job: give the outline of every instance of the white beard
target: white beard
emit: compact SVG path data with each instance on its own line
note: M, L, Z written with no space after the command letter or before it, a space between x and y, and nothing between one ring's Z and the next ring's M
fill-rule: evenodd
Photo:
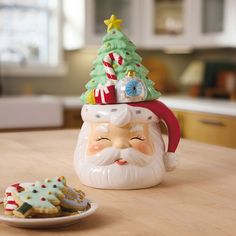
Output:
M162 181L165 171L164 163L163 162L164 148L163 141L161 136L155 137L154 150L153 155L146 155L132 148L123 149L107 148L93 156L86 156L87 142L88 138L83 135L85 134L80 134L77 147L75 153L74 163L75 169L82 183L88 186L105 189L133 189L146 188L157 185ZM115 161L120 158L128 162L124 165L118 165Z

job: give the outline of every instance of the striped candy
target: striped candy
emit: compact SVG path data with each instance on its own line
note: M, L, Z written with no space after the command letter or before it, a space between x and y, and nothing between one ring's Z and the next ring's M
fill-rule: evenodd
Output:
M9 212L9 214L13 211L18 207L18 205L15 201L12 195L13 195L14 192L19 192L28 185L30 184L28 183L17 183L15 184L14 184L8 187L5 192L4 205L5 211Z
M113 69L112 64L115 60L119 65L122 65L124 62L123 57L116 53L110 52L112 53L107 54L104 58L103 60L103 64L105 68L107 78L113 80L117 80L117 77Z
M10 211L10 212L14 210L18 207L18 205L15 201L12 195L13 192L18 192L21 187L19 183L12 185L6 189L5 194L5 200L4 198L5 206L5 211Z

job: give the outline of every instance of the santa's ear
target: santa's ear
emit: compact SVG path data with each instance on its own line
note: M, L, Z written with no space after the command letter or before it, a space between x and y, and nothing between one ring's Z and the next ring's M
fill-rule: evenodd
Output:
M166 171L172 171L176 169L178 162L178 157L176 153L170 152L165 152L163 157L163 161L165 166Z

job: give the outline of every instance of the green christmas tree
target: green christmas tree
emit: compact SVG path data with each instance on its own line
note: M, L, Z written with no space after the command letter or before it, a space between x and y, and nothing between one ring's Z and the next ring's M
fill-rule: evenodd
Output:
M121 25L122 20L117 19L113 14L109 19L104 21L108 27L107 32L103 39L103 44L99 50L97 57L94 61L92 70L90 74L91 79L85 86L87 90L81 97L82 103L96 104L94 92L99 86L106 87L108 82L112 81L107 74L107 70L112 70L114 73L117 79L115 84L117 88L117 82L123 80L128 76L134 76L139 79L142 83L143 87L145 87L145 97L142 99L147 101L156 99L160 97L160 93L154 89L154 82L148 79L147 75L149 71L141 63L142 59L136 52L136 47L121 30L120 23ZM121 65L118 60L111 60L111 68L104 63L104 59L108 54L119 55L123 60ZM140 89L134 86L133 89Z

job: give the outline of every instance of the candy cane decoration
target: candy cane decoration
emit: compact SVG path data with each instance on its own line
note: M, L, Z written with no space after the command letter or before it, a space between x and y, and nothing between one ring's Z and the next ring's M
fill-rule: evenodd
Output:
M19 183L15 184L14 184L7 188L5 192L5 197L4 201L5 207L5 211L11 212L15 210L18 206L18 205L15 201L12 195L14 191L15 192L19 192L22 188Z
M18 205L14 199L13 197L13 193L15 192L19 192L23 190L24 190L24 188L32 184L30 183L17 183L8 187L5 192L4 205L5 211L8 212L9 212L9 214L16 209L17 209Z
M104 68L105 66L106 75L108 79L117 80L117 77L113 69L112 64L115 60L119 65L122 65L124 62L123 57L116 53L114 53L112 52L108 54L104 57L103 62Z

